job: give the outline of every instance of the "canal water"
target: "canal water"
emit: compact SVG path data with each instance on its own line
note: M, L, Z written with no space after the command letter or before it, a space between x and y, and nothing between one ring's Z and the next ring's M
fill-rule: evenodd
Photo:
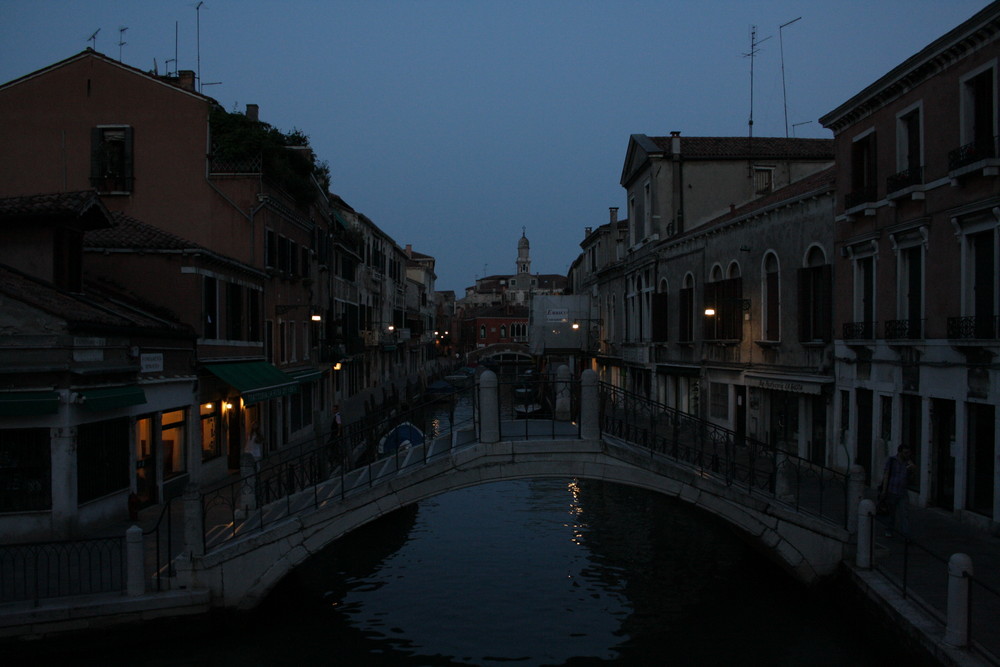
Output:
M888 632L879 633L839 603L835 584L805 590L727 527L691 506L651 492L605 482L570 479L544 479L491 483L447 493L393 513L341 539L313 557L281 583L255 612L138 625L128 630L65 641L38 641L30 652L33 662L73 657L74 663L113 665L424 665L881 665L903 661L913 665Z

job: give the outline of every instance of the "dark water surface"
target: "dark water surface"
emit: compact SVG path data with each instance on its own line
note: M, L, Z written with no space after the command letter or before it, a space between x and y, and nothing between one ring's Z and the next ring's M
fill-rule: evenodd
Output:
M880 665L908 660L888 638L861 632L862 621L834 603L835 591L830 585L806 591L726 528L692 507L651 492L603 482L551 479L494 483L452 492L389 515L328 547L287 578L254 614L220 614L177 622L144 624L123 632L87 636L69 644L65 640L37 642L30 653L38 662L72 657L72 664L133 665L602 665ZM3 664L22 664L17 655Z

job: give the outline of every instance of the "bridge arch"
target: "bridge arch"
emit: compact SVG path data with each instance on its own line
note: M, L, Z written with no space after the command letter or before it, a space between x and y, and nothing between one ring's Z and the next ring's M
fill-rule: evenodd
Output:
M215 605L246 609L256 606L280 580L313 554L344 535L392 511L450 491L497 481L551 477L594 479L638 487L680 499L729 523L800 581L810 583L833 572L850 548L850 532L821 519L800 513L772 498L750 495L719 480L665 458L650 466L649 454L614 440L573 440L511 441L475 444L443 454L422 465L376 473L372 484L311 512L289 518L266 531L241 538L191 562L192 575L200 585L212 588Z

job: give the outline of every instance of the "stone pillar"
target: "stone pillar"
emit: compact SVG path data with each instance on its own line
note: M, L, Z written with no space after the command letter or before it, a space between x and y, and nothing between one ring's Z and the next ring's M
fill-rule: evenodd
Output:
M600 436L600 423L599 388L598 375L594 370L588 369L583 372L581 376L580 409L581 437L585 440L597 440Z
M78 509L76 428L64 425L50 430L51 482L51 519L55 538L69 538L75 531Z
M876 510L875 503L868 498L861 501L856 519L857 525L857 539L856 564L859 568L867 570L873 566L872 557L872 527Z
M865 470L861 465L856 464L851 466L848 472L847 487L847 529L853 535L858 529L858 518L860 505L864 496Z
M572 411L570 385L571 373L568 366L562 364L557 371L557 379L555 385L555 404L554 419L558 421L569 421L572 417Z
M126 594L130 597L136 597L142 595L145 590L144 554L142 528L133 524L126 532Z
M185 550L195 556L200 556L204 554L204 519L203 515L201 493L196 490L187 490L184 495L182 501L184 505L184 534Z
M496 374L492 371L486 370L479 377L479 399L480 421L480 442L487 444L500 442L500 416L498 382Z
M948 645L961 648L967 646L969 638L969 628L970 620L968 612L968 604L973 571L971 558L962 552L951 555L948 565L947 620L944 641Z

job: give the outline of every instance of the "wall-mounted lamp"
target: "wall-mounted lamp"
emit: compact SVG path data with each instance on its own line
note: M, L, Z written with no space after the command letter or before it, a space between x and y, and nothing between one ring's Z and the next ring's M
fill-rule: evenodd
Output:
M338 361L333 365L333 369L334 371L338 371L342 370L343 366L342 362Z
M230 410L233 408L233 404L229 402L224 402L223 401L222 406L224 410Z

